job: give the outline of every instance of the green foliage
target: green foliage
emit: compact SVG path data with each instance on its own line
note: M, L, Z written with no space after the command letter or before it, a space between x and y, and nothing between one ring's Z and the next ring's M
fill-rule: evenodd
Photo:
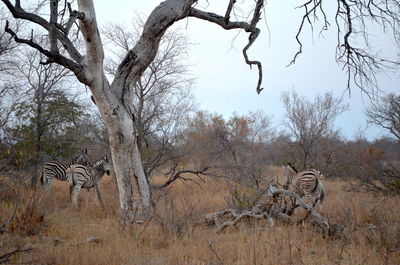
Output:
M399 193L400 195L400 178L395 178L391 183L387 184L387 188L396 193Z
M10 131L15 143L14 148L25 154L25 158L31 165L39 162L41 154L46 154L52 158L69 157L75 152L76 146L76 141L75 137L81 121L88 116L84 111L82 106L71 100L63 90L56 90L48 94L44 100L37 100L27 101L17 106L15 114L17 119L17 123Z

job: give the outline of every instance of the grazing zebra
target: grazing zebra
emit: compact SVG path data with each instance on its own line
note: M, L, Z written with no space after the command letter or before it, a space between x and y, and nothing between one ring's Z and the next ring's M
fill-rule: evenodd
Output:
M77 197L82 187L88 190L86 201L87 203L90 189L95 187L95 195L99 201L102 208L104 208L104 205L98 185L100 181L104 174L110 175L111 164L107 156L95 162L89 166L91 167L80 165L74 164L66 169L66 176L68 181L70 185L70 196L71 200L76 207L77 205Z
M53 180L56 179L63 181L67 181L66 170L70 165L70 164L54 161L50 162L48 162L44 164L40 179L42 186L47 186L45 187L49 190L51 187ZM86 149L84 153L77 156L72 159L73 163L76 164L89 165L89 159L87 154L87 150Z
M319 208L322 204L325 196L325 191L321 180L323 176L320 171L314 169L310 169L302 171L298 173L289 162L285 168L284 166L285 172L286 182L284 186L286 190L289 188L301 197L306 196L309 201L314 208L319 201Z

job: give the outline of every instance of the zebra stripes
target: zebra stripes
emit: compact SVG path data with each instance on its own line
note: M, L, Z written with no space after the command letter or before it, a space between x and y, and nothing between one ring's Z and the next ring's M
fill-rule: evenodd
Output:
M44 164L42 172L40 179L42 186L47 186L45 187L49 190L51 187L53 180L56 179L63 181L67 181L66 171L70 166L70 164L54 161L50 162L48 162ZM87 155L87 151L85 151L85 153L79 155L72 160L74 164L78 164L87 165L89 164L89 159Z
M66 171L67 169L70 165L69 164L53 161L44 164L42 172L40 179L42 185L46 186L47 189L50 189L52 184L53 180L56 179L63 181L67 181Z
M86 148L83 153L72 159L72 164L78 164L86 166L89 166L90 162L88 155L88 151Z
M310 169L302 171L298 173L293 167L290 163L285 167L284 166L285 172L286 183L284 186L287 190L288 188L296 193L301 197L306 196L306 197L314 208L318 201L321 206L325 196L325 191L321 179L323 176L320 171L314 169Z
M77 197L81 189L82 188L86 188L89 192L91 188L95 188L95 195L99 201L102 208L104 208L104 204L101 195L98 184L104 174L110 175L111 165L110 160L106 157L95 162L89 167L81 165L76 164L72 165L66 169L66 176L68 181L70 185L70 197L73 204L77 207Z

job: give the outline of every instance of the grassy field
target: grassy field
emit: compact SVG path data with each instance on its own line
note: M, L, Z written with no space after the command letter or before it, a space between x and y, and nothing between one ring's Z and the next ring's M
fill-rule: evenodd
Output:
M400 197L384 195L377 193L361 193L348 191L346 182L325 180L327 196L322 209L322 214L331 220L344 226L348 237L338 239L326 237L315 227L308 223L304 225L278 223L271 228L265 220L243 222L234 227L229 227L219 234L214 227L207 226L202 222L204 214L227 208L224 197L228 195L229 189L226 181L211 179L199 185L192 182L178 182L162 192L154 193L154 197L158 198L156 213L152 219L141 224L124 224L118 216L118 197L115 183L109 178L102 179L101 186L107 210L103 211L91 196L89 206L85 205L85 190L81 191L79 199L79 209L72 207L69 200L67 183L55 182L50 194L32 190L12 183L3 177L0 183L0 224L7 224L12 216L14 217L7 232L0 233L0 262L8 260L9 263L60 264L244 264L400 264ZM304 213L298 211L293 218L300 218ZM20 252L4 257L5 254L16 250Z

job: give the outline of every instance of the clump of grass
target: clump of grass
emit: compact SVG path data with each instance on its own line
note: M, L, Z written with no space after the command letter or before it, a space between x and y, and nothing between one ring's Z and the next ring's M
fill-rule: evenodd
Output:
M272 228L264 221L244 222L234 227L230 227L220 233L202 223L203 214L227 208L225 197L230 193L229 184L226 180L209 178L202 184L176 182L163 191L157 202L155 216L143 224L132 224L128 230L120 225L118 218L118 199L115 182L104 179L101 184L106 210L102 210L95 201L91 200L88 207L84 204L85 191L80 192L79 209L70 206L67 183L55 182L51 193L43 194L26 187L15 187L17 192L0 193L0 219L2 223L7 223L15 208L16 193L21 200L15 216L37 216L44 215L44 220L33 229L28 225L4 232L0 236L1 242L14 242L9 246L2 245L0 256L14 247L25 247L34 246L35 250L22 254L16 262L34 261L40 264L244 264L400 264L399 248L400 206L398 202L399 197L345 191L346 182L338 181L325 181L327 196L322 209L323 214L335 222L344 225L348 234L347 238L335 239L325 237L308 222L303 226L279 224ZM91 243L86 240L93 237L102 239L97 243Z

